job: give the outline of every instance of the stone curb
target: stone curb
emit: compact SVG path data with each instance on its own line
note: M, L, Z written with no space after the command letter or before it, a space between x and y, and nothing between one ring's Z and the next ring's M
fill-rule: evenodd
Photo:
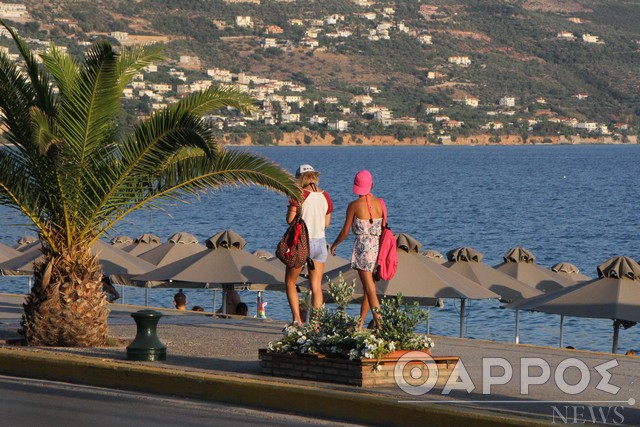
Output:
M374 425L434 425L487 427L492 426L540 426L549 424L539 420L512 415L506 415L472 409L444 407L433 403L407 404L379 394L360 392L354 393L317 387L212 373L196 372L144 364L40 351L33 349L4 348L0 348L0 373L4 375L66 382L140 392L176 396L248 406Z

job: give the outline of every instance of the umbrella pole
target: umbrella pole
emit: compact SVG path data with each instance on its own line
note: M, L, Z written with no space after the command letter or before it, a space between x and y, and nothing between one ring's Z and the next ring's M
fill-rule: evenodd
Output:
M520 319L520 315L519 310L516 310L515 313L515 343L518 344L519 344L520 340L519 339L519 333Z
M212 301L212 313L215 313L216 309L215 310L217 295L217 290L215 289L213 290Z
M32 280L33 276L29 276L28 281L28 294L32 293L31 292L32 286Z
M145 288L145 306L148 307L149 305L149 288L147 285Z
M464 310L465 312L466 299L462 297L461 301L460 316L460 335L459 333L460 338L464 338L464 327L465 315Z
M222 314L227 314L227 285L223 285L222 294Z
M429 335L430 331L430 306L428 306L427 311L426 328L426 334Z
M560 334L559 347L562 348L563 346L563 334L564 324L563 326L564 320L564 315L561 315L560 318Z
M124 285L122 285L121 300L121 304L125 304L125 289Z
M259 318L260 316L260 308L262 300L262 291L258 291L257 293L256 300L256 318Z
M612 353L616 355L618 348L619 330L620 326L620 321L616 319L615 321L614 319L614 333L613 338Z

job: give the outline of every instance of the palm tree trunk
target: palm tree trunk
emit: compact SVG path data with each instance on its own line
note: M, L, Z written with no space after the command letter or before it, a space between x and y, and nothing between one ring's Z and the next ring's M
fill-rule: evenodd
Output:
M108 335L108 319L109 311L105 294L102 289L101 276L101 268L96 258L90 252L89 247L72 247L57 255L43 247L44 261L35 265L34 278L34 285L30 294L23 305L24 309L21 333L25 338L28 345L39 346L88 347L105 345Z

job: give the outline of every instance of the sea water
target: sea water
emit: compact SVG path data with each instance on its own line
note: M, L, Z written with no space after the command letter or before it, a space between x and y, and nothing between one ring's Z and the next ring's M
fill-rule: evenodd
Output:
M579 267L582 273L596 278L596 267L611 257L622 255L640 260L637 206L639 198L640 145L556 146L386 147L278 147L250 148L252 152L265 156L292 172L302 163L309 163L321 172L319 185L331 195L335 209L326 238L330 244L342 226L347 205L354 197L351 191L353 176L361 169L370 169L374 178L374 194L386 200L392 230L412 235L422 243L422 249L433 249L443 253L460 246L470 246L481 252L487 265L496 266L511 247L525 247L535 254L537 264L549 267L558 262L569 262ZM232 229L247 239L247 250L265 249L272 252L286 227L285 217L288 201L283 195L257 187L239 187L207 193L187 204L173 203L164 206L164 210L147 210L134 213L121 221L111 235L157 234L164 241L175 232L186 231L203 241L221 230ZM498 301L467 301L466 338L514 341L514 311L501 308ZM580 349L611 351L612 320L566 317L564 324L564 344ZM520 336L523 343L557 346L559 342L559 315L524 312L521 316ZM431 308L429 326L431 334L459 336L459 301L445 300L444 308ZM3 234L0 241L11 246L22 236L35 234L23 217L7 207L0 207ZM267 317L288 322L290 314L284 292L264 292ZM210 312L214 303L212 290L188 289L188 307L200 305ZM150 289L148 297L151 306L172 307L173 289ZM640 325L620 332L620 350L640 347ZM1 278L0 292L26 292L28 278ZM146 304L145 289L127 287L123 296L127 303ZM255 292L241 291L241 296L253 314L256 309ZM338 248L338 255L350 259L351 237ZM358 306L349 309L356 315ZM216 306L221 305L218 292Z

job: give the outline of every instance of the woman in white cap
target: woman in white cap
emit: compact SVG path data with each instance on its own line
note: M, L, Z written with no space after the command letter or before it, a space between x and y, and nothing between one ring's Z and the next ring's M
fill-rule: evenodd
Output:
M351 267L357 270L363 289L364 296L361 305L359 330L361 330L370 308L379 308L380 306L376 291L373 273L376 267L379 249L380 235L385 221L384 214L384 201L371 194L373 182L371 173L365 169L356 174L352 191L359 197L348 205L344 226L331 247L331 253L335 255L335 251L338 245L348 237L351 228L355 235ZM374 312L374 319L376 326L380 327L380 316Z
M286 219L288 224L292 223L299 211L309 231L310 251L310 257L313 261L313 269L309 267L309 281L312 293L312 301L314 309L320 308L323 303L321 285L324 266L328 255L325 231L330 222L333 205L329 195L318 187L319 173L310 164L302 164L296 171L296 177L303 194L301 206L297 200L291 198ZM299 300L296 281L302 271L303 265L299 268L286 267L285 280L287 288L287 296L291 309L293 320L292 325L303 324L300 315Z

